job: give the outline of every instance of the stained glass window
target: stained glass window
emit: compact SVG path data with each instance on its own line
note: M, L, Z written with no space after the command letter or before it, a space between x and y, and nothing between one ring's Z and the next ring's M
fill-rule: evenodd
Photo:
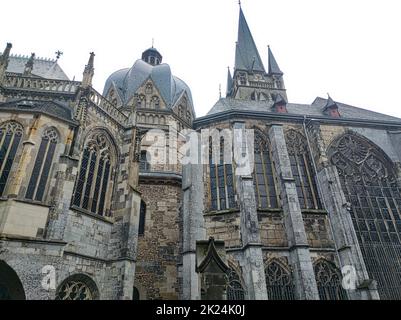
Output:
M111 193L110 182L112 181L111 176L115 161L114 162L115 153L114 149L107 134L101 131L97 131L88 137L83 151L80 168L76 182L73 200L73 205L78 207L103 216L108 211L110 206L107 201L107 197L111 198L110 191Z
M269 300L295 300L295 288L293 283L292 274L283 267L276 261L271 261L265 270L266 282L268 297Z
M218 151L219 154L216 160L213 157L213 149L212 142L210 139L209 158L210 180L211 210L224 210L236 207L235 206L235 195L234 184L233 167L232 163L225 164L224 159L224 140L225 139L221 138L220 143L220 148Z
M13 162L23 135L23 128L20 124L16 122L11 121L4 123L0 126L0 195L3 195L9 176Z
M255 158L254 182L255 192L258 208L264 209L269 208L278 208L280 205L277 189L277 180L275 168L272 159L271 151L269 147L267 139L260 133L256 131L255 136L255 151L254 160Z
M401 193L392 164L383 151L365 139L353 134L347 134L334 143L330 151L330 160L337 168L341 180L342 188L347 200L351 205L350 213L369 276L377 281L379 294L382 299L401 299Z
M314 266L314 270L318 289L319 295L320 300L347 300L347 296L345 291L342 286L342 279L340 271L336 268L334 264L324 260L319 260Z
M292 172L296 183L297 192L301 209L320 209L321 205L318 193L313 166L308 150L306 138L300 133L292 129L287 131L286 138L287 147L291 165Z
M44 194L47 182L49 176L54 155L58 140L58 133L54 128L50 128L45 130L42 136L41 143L39 147L35 162L25 197L28 199L39 201L42 201Z
M229 269L228 273L227 274L227 289L226 294L227 292L227 300L245 300L245 291L241 283L240 279L238 275L233 269Z
M99 296L98 290L94 281L85 275L76 274L70 277L63 282L58 289L56 296L56 300L98 300Z

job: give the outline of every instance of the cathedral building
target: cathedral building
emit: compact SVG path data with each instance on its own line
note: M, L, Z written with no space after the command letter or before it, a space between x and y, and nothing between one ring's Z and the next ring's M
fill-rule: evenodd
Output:
M401 299L401 119L359 108L327 98L317 97L310 105L288 102L283 72L269 47L266 69L240 7L234 70L228 70L226 96L219 99L205 116L196 118L190 87L174 74L157 49L149 47L131 67L113 72L106 81L102 95L92 87L95 55L91 52L81 81L69 80L56 60L12 54L9 43L0 56L0 299L121 300L179 299L278 300L346 300ZM252 171L244 172L231 154L239 137L244 150L252 153ZM206 151L207 162L180 162L187 155L189 136L196 138L189 152ZM253 149L241 142L252 139ZM230 161L226 161L226 150L230 151ZM234 132L232 142L226 132ZM205 149L200 141L208 141Z

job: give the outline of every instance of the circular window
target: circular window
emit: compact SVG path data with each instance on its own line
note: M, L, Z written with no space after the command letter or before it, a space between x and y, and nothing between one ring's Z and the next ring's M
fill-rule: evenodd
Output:
M57 292L56 300L96 300L98 297L98 291L94 282L88 277L84 275L75 275L65 280L60 286Z

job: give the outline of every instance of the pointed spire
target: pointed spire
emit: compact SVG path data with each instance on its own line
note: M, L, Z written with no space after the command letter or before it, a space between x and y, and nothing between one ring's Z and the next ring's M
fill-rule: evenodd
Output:
M269 71L269 75L283 75L283 73L280 69L272 52L270 48L270 46L268 46L268 53Z
M261 59L249 28L241 7L240 6L239 20L238 33L238 37L236 49L235 66L236 69L251 71L258 71L265 72L265 70Z
M0 57L0 84L2 84L5 77L6 71L8 66L10 53L12 46L12 44L11 43L7 43L6 47L3 53Z
M31 53L31 55L27 62L26 62L24 71L23 75L26 76L30 76L32 73L35 57L35 53Z
M0 57L0 63L5 63L7 60L7 63L10 55L10 53L12 46L12 44L11 43L7 43L6 47L3 53Z
M82 87L85 88L86 88L92 85L92 81L94 73L94 59L95 55L94 52L91 52L90 55L87 65L85 67L83 74Z
M230 68L228 66L227 82L226 97L229 97L231 95L233 84L233 80L230 70Z

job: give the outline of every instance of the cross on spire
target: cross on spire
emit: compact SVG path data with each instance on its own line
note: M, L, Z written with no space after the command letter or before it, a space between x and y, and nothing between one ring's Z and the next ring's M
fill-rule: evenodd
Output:
M58 50L55 52L56 56L56 60L58 60L63 54L63 52L59 50Z

